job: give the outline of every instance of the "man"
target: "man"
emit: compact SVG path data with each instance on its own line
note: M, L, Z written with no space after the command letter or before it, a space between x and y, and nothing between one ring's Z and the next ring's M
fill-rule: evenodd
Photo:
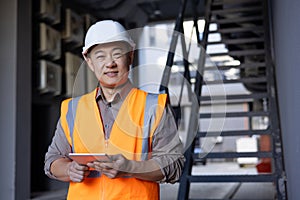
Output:
M128 78L129 68L133 61L133 51L135 45L124 28L117 21L105 20L92 25L87 32L83 49L83 55L88 65L99 81L99 86L93 92L79 97L68 99L62 102L61 113L53 139L45 158L45 173L50 177L58 180L70 182L68 194L68 199L106 199L159 199L159 182L168 182L173 183L177 181L181 174L184 162L184 158L182 154L182 145L180 141L170 107L167 103L167 96L163 94L157 95L148 93L133 87ZM82 166L68 157L69 152L78 153L105 153L109 155L111 162L94 161Z

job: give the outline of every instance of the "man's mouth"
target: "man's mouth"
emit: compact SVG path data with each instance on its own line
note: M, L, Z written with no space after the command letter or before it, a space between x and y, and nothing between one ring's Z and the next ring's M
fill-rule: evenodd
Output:
M105 72L104 74L110 77L115 77L118 73L118 71L112 71L110 72Z

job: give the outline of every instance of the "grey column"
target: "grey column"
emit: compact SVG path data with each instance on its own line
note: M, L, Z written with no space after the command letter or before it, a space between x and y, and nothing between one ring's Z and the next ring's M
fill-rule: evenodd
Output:
M0 112L0 157L1 161L0 170L0 199L12 200L13 199L29 199L30 195L30 137L31 133L30 129L31 123L31 40L31 1L13 0L8 0L0 2L0 25L1 29L0 36L1 40L0 51L0 91L1 95Z
M277 78L279 101L281 122L283 138L284 154L285 165L287 174L287 183L288 199L295 200L300 198L300 192L299 188L300 182L300 122L299 118L300 112L300 46L300 16L299 12L300 4L300 0L272 0L273 6L274 45L275 49L275 61Z

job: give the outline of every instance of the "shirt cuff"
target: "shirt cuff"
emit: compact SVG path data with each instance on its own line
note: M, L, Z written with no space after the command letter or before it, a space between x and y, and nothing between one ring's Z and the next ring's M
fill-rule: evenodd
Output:
M160 183L174 183L178 181L181 175L183 168L185 160L184 156L180 155L176 155L170 156L171 155L167 156L163 156L155 157L152 158L159 166L161 170L164 177L163 179L158 182Z
M56 179L58 178L52 174L50 170L51 164L56 160L62 158L66 158L65 156L59 155L54 155L52 156L45 161L44 170L45 173L49 178Z
M165 183L167 181L166 170L164 168L162 163L161 163L159 158L152 158L158 165L159 166L162 173L164 177L164 178L156 182L159 183Z

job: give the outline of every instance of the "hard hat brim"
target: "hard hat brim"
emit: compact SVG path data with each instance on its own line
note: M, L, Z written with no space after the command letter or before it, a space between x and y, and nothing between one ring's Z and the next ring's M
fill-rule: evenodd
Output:
M83 47L83 49L82 54L85 55L87 54L88 50L92 47L96 45L102 44L106 44L116 42L124 42L128 44L132 49L132 51L135 47L135 43L133 41L129 41L122 39L112 39L110 40L94 42L88 45Z

